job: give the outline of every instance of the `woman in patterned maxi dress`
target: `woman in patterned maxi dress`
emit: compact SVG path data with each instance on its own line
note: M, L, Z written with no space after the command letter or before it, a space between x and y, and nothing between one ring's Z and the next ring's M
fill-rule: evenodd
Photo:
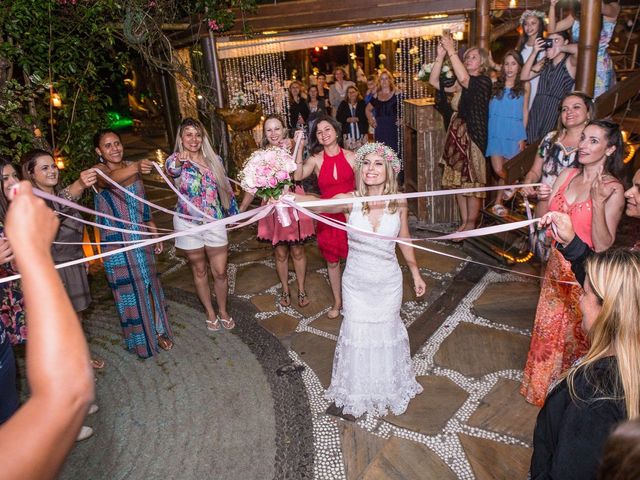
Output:
M615 177L620 169L623 152L620 130L617 125L606 121L593 121L586 126L581 138L578 157L580 168L567 168L558 177L552 189L545 185L539 187L538 198L551 198L548 210L568 213L577 235L591 247L599 251L605 250L613 244L616 230L624 206L623 187ZM549 390L565 371L588 350L588 343L581 326L582 318L578 304L582 289L576 283L570 264L554 246L547 265L537 309L529 352L520 391L528 402L541 407Z
M159 348L170 350L173 345L171 329L169 325L163 291L156 268L154 255L162 252L162 244L157 244L105 257L104 265L109 285L112 290L128 350L142 358L147 358L159 352ZM123 148L118 135L109 129L97 133L93 140L98 154L104 162L96 166L130 192L140 197L146 196L140 174L151 172L152 166L150 161L128 162L123 161ZM99 179L100 188L95 196L95 210L138 224L145 224L147 228L123 223L100 217L96 220L102 225L135 231L155 232L156 228L151 216L149 207ZM100 238L105 242L117 242L143 240L150 237L134 233L124 233L103 229ZM103 243L101 247L104 253L119 248L123 245Z

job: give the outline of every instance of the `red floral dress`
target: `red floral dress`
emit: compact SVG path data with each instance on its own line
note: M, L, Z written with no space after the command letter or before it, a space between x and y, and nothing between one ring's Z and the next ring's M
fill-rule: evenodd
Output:
M587 352L589 346L588 341L582 329L582 316L579 306L579 300L583 290L577 283L573 285L559 282L577 282L570 265L554 246L550 254L542 286L533 329L531 342L520 391L528 402L538 406L543 405L550 387L554 385L562 373L568 369L573 363ZM575 168L550 202L550 211L559 211L570 215L576 234L593 249L591 234L592 206L591 199L583 202L568 203L564 194L571 180L580 172Z

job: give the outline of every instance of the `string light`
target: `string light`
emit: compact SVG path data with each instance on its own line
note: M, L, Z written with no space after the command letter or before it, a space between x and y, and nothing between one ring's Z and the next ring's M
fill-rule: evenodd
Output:
M51 94L50 99L51 105L55 108L61 108L62 106L62 100L60 95L56 92L55 92Z

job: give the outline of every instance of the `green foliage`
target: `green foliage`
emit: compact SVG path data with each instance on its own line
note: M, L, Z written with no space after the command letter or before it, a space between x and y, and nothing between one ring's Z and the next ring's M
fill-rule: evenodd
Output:
M34 147L48 146L65 158L66 167L62 174L62 185L77 177L81 170L93 164L95 160L92 144L92 134L106 123L106 110L111 102L107 92L110 83L121 79L121 70L118 56L113 47L115 41L112 33L104 24L117 7L117 3L108 0L96 1L4 0L0 12L0 23L4 28L0 45L0 58L11 66L12 77L0 84L0 152L17 160L22 153ZM61 109L50 106L50 92L58 93L62 101ZM45 137L38 140L36 132L40 132Z
M154 62L153 54L167 47L169 42L162 29L164 24L205 19L212 30L219 32L233 28L235 12L251 10L257 5L254 0L92 0L0 0L0 153L18 160L23 153L34 147L48 149L64 157L66 166L62 173L62 186L77 178L80 171L92 165L96 158L92 142L93 133L108 123L107 110L112 102L108 91L122 81L129 55L137 54L153 68L175 69L170 62ZM51 106L51 92L60 95L62 102L60 109Z

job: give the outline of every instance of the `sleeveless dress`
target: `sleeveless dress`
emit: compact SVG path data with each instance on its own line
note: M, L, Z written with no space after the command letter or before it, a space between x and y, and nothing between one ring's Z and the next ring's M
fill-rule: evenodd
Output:
M559 106L563 98L574 89L575 82L567 70L566 65L569 55L566 55L556 66L551 62L544 66L542 71L539 76L538 90L534 101L530 110L527 128L527 140L529 144L535 143L549 132L556 128L559 115Z
M159 352L157 335L172 337L165 304L164 294L156 267L153 245L120 253L104 258L105 271L118 311L127 349L142 358L147 358ZM147 222L151 219L150 208L119 190L104 189L94 196L95 210L137 223ZM139 240L148 238L137 234L125 233L108 230L101 230L101 237L104 242ZM141 227L113 221L99 216L96 221L101 224L131 230L142 230ZM136 181L124 188L141 197L145 197L142 180L138 177ZM103 253L122 247L116 244L101 244Z
M389 409L395 415L402 414L413 397L423 391L422 386L416 381L410 356L408 333L400 317L400 309L402 301L402 275L396 256L395 242L368 237L354 231L349 231L349 253L342 280L343 302L343 320L334 356L331 384L324 397L343 408L343 412L358 417L366 412L375 415L386 415ZM391 214L385 209L376 232L386 236L397 236L400 230L400 216L398 212ZM362 212L362 204L355 202L347 224L368 231L374 231L370 221ZM381 273L375 276L372 272Z
M271 243L274 247L281 244L300 244L312 239L315 234L313 220L309 216L297 211L298 221L294 216L293 210L288 211L291 220L291 224L284 228L278 219L275 212L268 216L259 220L258 224L257 237L259 241ZM295 186L295 193L303 194L304 190L301 186Z
M511 88L505 88L501 98L493 97L490 102L489 109L488 144L487 145L486 156L499 155L509 159L516 155L520 151L519 146L520 141L526 139L526 132L524 126L523 114L524 102L524 92L518 97L512 98Z
M587 352L589 344L581 326L582 316L579 306L579 300L583 290L579 285L562 284L557 281L577 282L571 269L571 265L556 248L552 247L545 273L536 313L531 342L520 391L529 403L539 406L543 405L548 392L558 379L573 363ZM593 244L591 236L592 206L591 200L569 204L565 197L565 192L570 182L581 170L573 168L571 173L550 202L549 210L567 213L570 217L577 235L593 249Z
M609 44L613 36L616 22L605 21L603 17L598 47L596 66L596 72L594 92L594 99L601 95L614 85L616 80L613 61L609 54L608 49ZM572 34L573 40L576 44L579 40L580 28L580 22L576 19L572 26Z
M539 76L534 78L529 81L530 89L528 109L530 110L533 104L537 92L539 80ZM525 44L522 48L520 52L524 64L533 52L533 47ZM544 52L539 52L536 63L544 58Z
M395 92L388 100L383 101L373 97L370 102L373 106L376 123L376 127L374 133L376 142L382 142L396 152L398 152L398 128L397 124L398 116L398 105L399 97Z
M329 156L323 151L323 162L318 175L318 184L321 199L329 199L338 194L352 192L355 188L355 178L353 169L344 155L342 148L336 156ZM346 232L318 221L316 229L319 250L327 262L335 263L342 259L347 258L348 249L347 236ZM341 213L325 213L324 217L342 222L346 221L345 215ZM337 173L337 178L333 177L334 167Z

